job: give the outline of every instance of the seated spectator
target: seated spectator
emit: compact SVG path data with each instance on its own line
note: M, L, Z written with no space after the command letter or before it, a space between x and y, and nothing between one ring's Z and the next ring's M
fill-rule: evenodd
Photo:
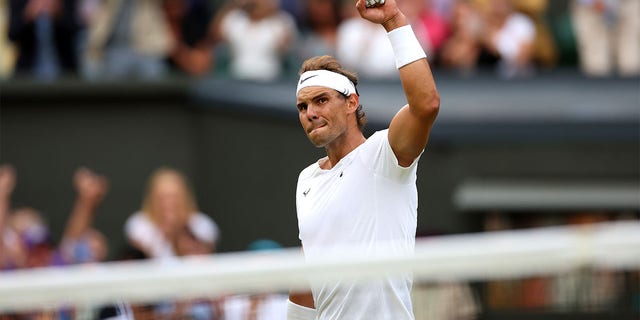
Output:
M348 0L343 0L342 8L345 19L339 24L337 37L336 58L341 61L343 67L353 70L358 73L360 77L381 80L394 80L398 79L398 74L395 62L395 58L385 30L380 25L371 23L367 20L361 18L355 7L354 1Z
M8 79L12 76L17 56L17 51L14 44L9 41L9 24L10 14L9 1L4 0L0 0L0 80Z
M75 264L82 263L100 262L106 260L108 251L108 245L105 236L99 231L91 226L98 206L102 201L108 190L108 183L105 177L97 174L86 168L78 168L74 175L74 184L77 196L71 215L68 220L65 228L60 246L60 251L65 263Z
M430 0L403 0L398 3L402 11L405 12L418 39L430 60L435 58L449 36L449 23L444 17L440 16L438 12L432 9Z
M614 71L623 76L640 76L640 20L638 16L640 9L640 0L620 0L616 1L596 0L573 0L570 7L571 15L576 37L580 67L586 75L598 77L613 75Z
M301 35L298 44L298 58L303 61L313 56L328 55L335 55L338 31L338 27L341 21L341 0L308 0L306 5L304 18L301 23Z
M484 44L488 51L498 58L498 74L505 78L524 77L532 75L533 69L533 47L536 33L535 26L531 19L525 15L515 11L512 4L509 0L491 0L487 20L485 23L484 36Z
M296 26L293 17L287 12L280 9L278 0L230 0L219 12L214 28L214 33L218 39L223 40L230 50L230 72L232 77L243 80L264 81L276 80L283 72L283 65L292 48L296 33Z
M150 258L164 258L176 256L176 251L173 245L176 237L184 227L188 227L191 233L201 242L206 245L209 252L215 252L215 247L219 232L216 224L210 217L198 211L195 197L188 184L183 174L176 170L167 168L160 168L152 174L149 180L148 188L144 197L141 209L128 218L125 225L125 232L128 240L133 247L143 252Z
M260 292L251 294L238 294L225 297L223 301L224 311L224 320L248 320L252 319L259 320L263 320L286 319L286 310L287 302L289 298L288 294L280 292ZM282 250L282 244L270 239L259 239L250 243L247 249L251 251L267 251Z
M169 53L169 63L173 68L181 73L191 76L202 76L209 73L212 67L214 59L213 46L213 39L209 32L210 23L212 22L212 10L207 0L165 0L163 5L173 40L173 45Z
M16 175L14 167L10 165L5 164L0 166L0 270L14 269L18 265L23 265L25 260L24 251L18 245L18 239L14 232L9 227L9 222L11 207L11 197L16 184Z
M514 2L514 8L518 11L530 17L534 23L536 31L533 52L533 58L536 65L537 66L549 69L555 67L558 58L557 47L547 21L547 13L549 5L549 0L518 0Z
M89 26L84 70L84 75L90 79L108 79L137 78L147 80L153 80L166 74L167 68L165 60L169 53L172 46L172 40L169 29L160 0L114 0L110 1L102 1L100 7L96 12L96 16L89 22Z
M54 242L51 237L49 226L43 217L42 213L30 207L21 207L15 209L8 220L9 226L15 237L11 245L16 247L23 252L21 254L24 260L20 261L14 261L13 268L27 268L44 267L58 265L64 265L64 261L57 250Z
M191 226L185 225L177 231L175 236L173 240L173 247L174 251L177 256L181 256L208 255L214 253L214 248L210 242L203 241L193 232Z
M15 171L11 166L3 165L0 169L0 227L5 220L5 226L0 229L0 243L4 248L0 254L0 260L4 269L41 267L104 261L107 256L108 247L105 237L98 231L91 227L96 210L106 193L107 187L106 179L85 168L79 168L74 175L74 180L77 196L72 212L68 220L60 245L56 245L51 236L49 227L42 213L32 208L26 207L17 208L9 215L11 193L15 185Z
M482 21L480 16L474 7L467 0L457 0L454 6L451 27L451 35L442 48L440 55L440 64L446 68L455 70L463 75L470 75L474 73L477 65L481 49L481 45L480 41L482 29Z
M76 35L79 29L76 13L75 0L10 0L10 16L9 39L17 46L18 54L15 70L16 76L32 76L37 79L44 80L51 80L63 75L77 73Z

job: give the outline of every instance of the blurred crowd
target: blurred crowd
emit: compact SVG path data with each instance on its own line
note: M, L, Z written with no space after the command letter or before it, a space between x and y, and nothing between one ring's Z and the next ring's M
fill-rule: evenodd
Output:
M157 169L150 177L139 209L128 216L123 227L126 245L122 248L110 248L108 238L93 226L95 214L109 189L108 178L84 167L76 169L72 180L76 195L60 241L54 241L46 214L36 208L25 206L14 207L11 198L17 182L17 173L13 165L0 165L0 272L10 272L14 270L98 263L114 260L119 261L145 259L171 260L180 257L216 254L216 245L220 237L220 230L211 216L200 212L193 192L185 175L175 169L164 167ZM63 308L59 310L38 311L14 314L0 314L1 320L52 319L205 319L244 320L283 319L288 295L281 293L256 293L249 295L225 295L220 297L171 301L160 301L148 304L125 304L119 303L88 308ZM257 239L248 246L247 250L273 250L281 248L281 244L269 239Z
M0 77L7 79L18 77L47 80L68 76L91 80L143 79L155 80L174 75L191 77L220 76L256 81L269 81L296 75L300 62L313 55L332 54L363 77L390 79L397 77L390 46L382 28L359 18L353 0L5 0L0 0ZM558 64L560 43L549 20L550 0L396 0L407 15L433 66L465 75L472 75L480 68L489 68L504 78L529 77L538 70L555 68ZM636 0L565 0L561 9L571 23L568 27L577 55L577 67L588 76L640 76L640 2Z

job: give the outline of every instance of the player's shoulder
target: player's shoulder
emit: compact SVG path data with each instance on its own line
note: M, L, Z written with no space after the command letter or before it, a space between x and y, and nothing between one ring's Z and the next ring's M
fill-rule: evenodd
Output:
M387 141L388 141L388 129L384 129L384 130L377 131L373 133L370 137L368 137L364 144L361 146L364 148L376 148L376 146L379 146Z
M388 130L390 129L385 129L374 132L367 140L368 141L379 141L387 137L388 135Z

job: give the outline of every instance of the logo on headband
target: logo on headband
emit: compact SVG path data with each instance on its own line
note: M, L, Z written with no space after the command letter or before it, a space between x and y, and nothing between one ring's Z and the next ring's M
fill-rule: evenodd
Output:
M300 84L301 84L310 79L316 77L320 75L316 74L315 75L311 75L304 79L301 79L299 83Z

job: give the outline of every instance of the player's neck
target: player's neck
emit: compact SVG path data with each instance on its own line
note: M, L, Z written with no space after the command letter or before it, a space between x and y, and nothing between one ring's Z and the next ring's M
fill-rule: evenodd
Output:
M334 141L326 147L327 155L327 159L320 164L322 169L327 170L332 168L343 158L348 154L359 146L367 140L362 133L358 128L357 131L350 134L348 134L341 138L339 138Z

